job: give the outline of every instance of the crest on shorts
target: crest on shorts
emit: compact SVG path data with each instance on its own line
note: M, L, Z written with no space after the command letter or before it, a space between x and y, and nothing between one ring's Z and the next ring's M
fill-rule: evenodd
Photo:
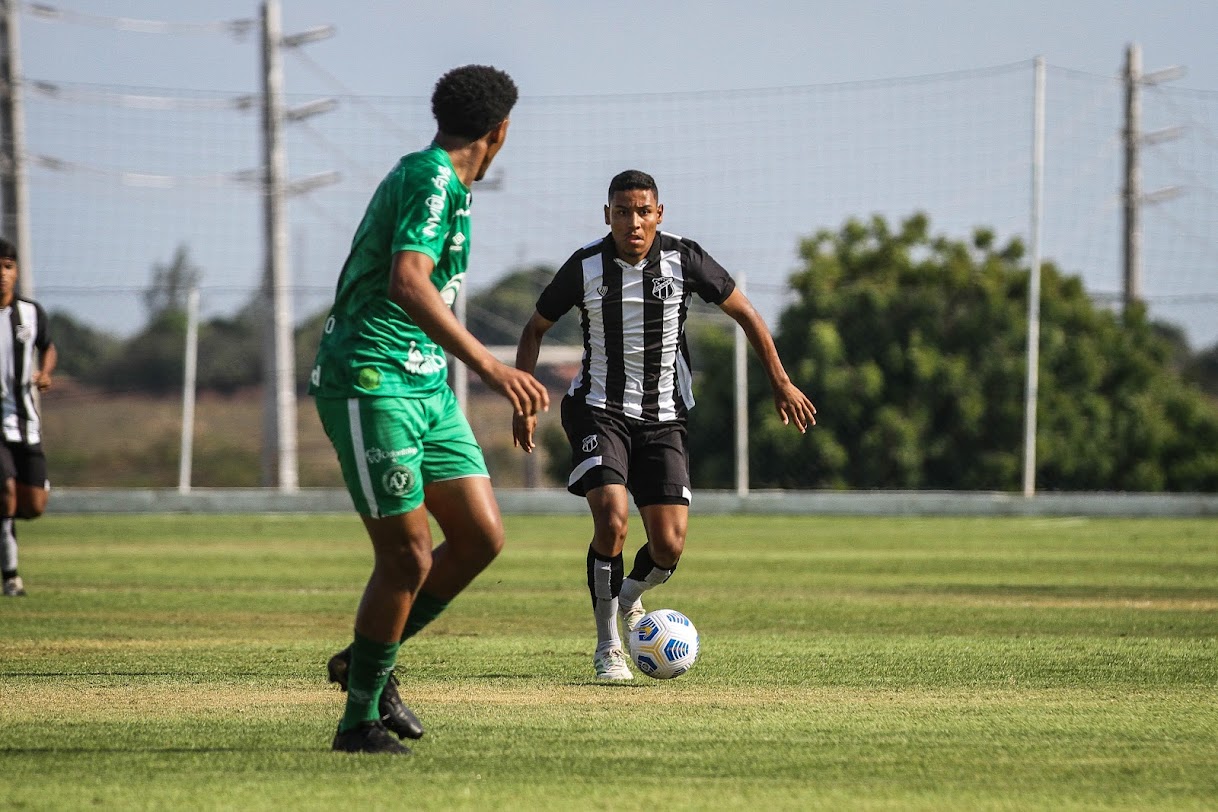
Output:
M598 438L596 434L592 434L582 439L581 450L585 453L589 453L595 450L598 446Z
M415 474L409 467L397 465L387 469L382 478L382 484L385 491L391 496L400 497L408 493L413 487L415 480Z
M667 299L674 295L676 291L674 281L672 277L658 277L653 279L652 292L653 297L660 299Z

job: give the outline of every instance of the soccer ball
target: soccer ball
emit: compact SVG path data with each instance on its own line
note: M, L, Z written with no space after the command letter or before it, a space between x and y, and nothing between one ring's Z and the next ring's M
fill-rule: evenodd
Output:
M633 662L644 674L657 679L672 679L686 672L694 663L699 653L699 635L691 621L682 613L668 608L647 613L629 634L628 645Z

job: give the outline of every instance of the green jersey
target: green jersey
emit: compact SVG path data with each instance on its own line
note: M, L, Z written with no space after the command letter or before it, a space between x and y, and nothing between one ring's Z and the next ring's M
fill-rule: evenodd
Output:
M326 320L308 391L315 396L345 398L362 396L427 397L447 384L447 360L442 349L388 296L392 257L399 251L415 251L431 257L436 264L430 279L451 308L466 274L469 248L471 192L458 177L447 152L433 143L428 149L404 156L377 188L358 227L337 285L335 301Z

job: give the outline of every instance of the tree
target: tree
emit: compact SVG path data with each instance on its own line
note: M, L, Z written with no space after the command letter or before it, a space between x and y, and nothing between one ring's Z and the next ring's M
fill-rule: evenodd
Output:
M198 286L202 276L202 271L190 261L188 247L184 244L180 244L168 264L157 263L153 265L151 285L142 293L150 321L154 321L161 315L168 312L185 312L187 308L187 298L190 290Z
M498 280L490 287L469 297L467 311L467 327L474 336L487 345L516 345L525 324L533 314L538 296L557 272L552 266L540 264L529 267L514 269ZM548 344L580 344L582 340L579 319L568 314L547 333L545 340Z
M98 383L106 366L120 351L123 342L113 335L93 328L79 321L66 312L56 311L49 314L50 332L58 351L57 371L85 383Z
M1021 475L1028 273L1019 240L996 247L993 232L978 228L969 244L930 234L929 220L919 213L893 231L883 218L847 222L838 233L823 231L801 244L802 269L790 278L795 301L781 314L776 340L791 376L820 408L819 425L800 438L778 420L756 368L750 378L750 465L754 487L800 487L1016 489ZM1177 351L1168 331L1150 323L1139 309L1123 318L1094 306L1079 281L1046 263L1042 269L1041 356L1037 482L1041 488L1072 490L1217 490L1218 478L1218 410L1181 379L1173 364ZM704 341L715 368L730 368L730 341ZM695 478L722 480L720 470L701 470L694 455ZM722 383L717 377L699 399L698 413ZM714 413L697 416L716 421L721 444L723 422ZM723 394L715 395L724 415Z
M1188 359L1185 369L1186 378L1194 383L1211 396L1218 398L1218 343L1210 347L1200 351Z

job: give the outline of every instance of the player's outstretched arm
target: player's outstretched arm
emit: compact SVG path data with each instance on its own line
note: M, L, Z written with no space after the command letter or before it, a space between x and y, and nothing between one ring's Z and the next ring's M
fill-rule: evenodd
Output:
M816 409L807 396L791 382L779 358L771 333L760 316L747 298L740 290L736 288L720 306L723 311L739 324L762 363L770 380L776 410L785 424L794 423L802 433L815 424Z
M536 310L523 330L518 343L515 366L519 370L531 374L535 372L537 362L543 337L554 323L542 317ZM513 415L513 442L527 453L532 453L535 447L534 436L537 419L536 415L525 415L517 413Z
M435 264L427 255L412 251L401 251L394 256L388 294L390 298L404 310L426 334L447 352L461 360L493 390L511 401L514 412L529 415L548 409L548 393L544 386L531 375L499 362L458 320L429 279Z

